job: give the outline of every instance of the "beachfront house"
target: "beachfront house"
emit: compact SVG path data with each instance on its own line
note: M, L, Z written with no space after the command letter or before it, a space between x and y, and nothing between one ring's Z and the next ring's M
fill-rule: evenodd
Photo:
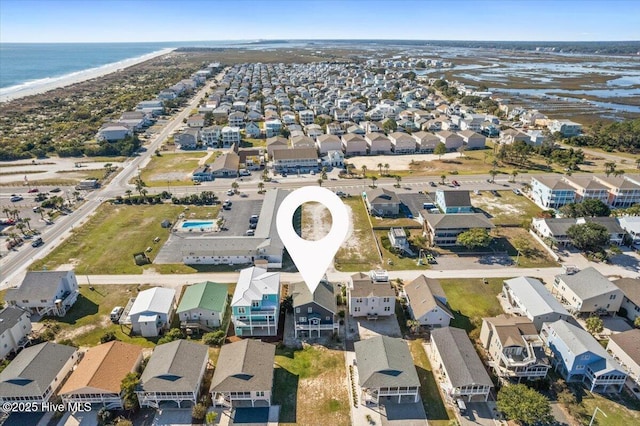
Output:
M383 405L387 403L417 403L420 399L420 383L413 360L406 341L396 338L385 336L377 336L354 343L355 359L358 381L362 391L360 398L363 404Z
M317 286L312 294L305 282L294 283L290 285L289 292L292 295L294 323L294 334L296 338L301 337L320 337L323 331L331 335L333 333L339 333L339 324L337 318L337 311L336 294L333 284L323 279Z
M172 316L175 310L175 304L176 290L159 287L155 287L140 292L136 298L129 312L129 316L132 328L132 333L140 335L144 337L152 337L159 336L164 330L168 330L170 326Z
M30 342L28 337L32 329L32 325L30 320L30 316L28 312L14 306L8 306L0 311L0 360L5 359L9 354L14 353L27 346Z
M236 336L273 336L277 334L278 328L280 292L280 274L275 272L267 272L266 268L256 267L252 267L241 270L231 303L233 321Z
M271 399L274 377L275 345L251 339L246 339L224 345L221 349L209 391L214 405L230 407L267 407L271 405Z
M186 287L176 312L181 323L181 328L192 329L200 329L206 331L210 331L214 328L219 327L223 324L228 303L228 285L209 281L194 284Z
M50 315L62 317L65 316L69 308L71 308L76 301L79 294L79 290L77 280L73 270L65 271L28 271L19 287L15 288L10 288L5 295L5 300L9 306L16 306L38 316Z
M591 392L621 392L628 375L624 370L607 352L591 334L579 327L563 320L550 323L545 323L541 332L541 336L553 354L553 363L555 370L568 382L583 382Z
M113 341L90 348L86 351L81 360L58 393L65 404L80 403L89 403L102 406L108 409L124 409L123 393L121 389L121 384L126 375L138 371L143 359L143 348L138 346L118 341Z
M30 403L41 404L49 401L54 395L72 369L78 359L78 353L76 348L50 342L46 342L37 345L28 347L21 351L16 357L0 374L0 403Z
M146 407L158 409L161 405L165 407L179 408L190 407L197 403L200 393L201 386L209 359L209 347L204 345L185 340L177 340L168 343L156 346L140 378L140 383L136 391L140 407Z

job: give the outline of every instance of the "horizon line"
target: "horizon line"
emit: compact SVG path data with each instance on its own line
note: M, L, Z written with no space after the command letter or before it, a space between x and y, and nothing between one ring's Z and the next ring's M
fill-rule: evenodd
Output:
M23 41L0 41L0 45L7 44L106 44L104 43L115 44L152 43L191 43L214 42L239 42L243 43L272 42L293 42L310 41L314 42L325 41L380 41L443 42L472 42L495 43L609 43L640 42L640 39L622 40L510 40L506 39L500 40L472 39L432 39L410 38L307 38L260 38L254 39L219 39L197 40L164 40L154 41L148 40L126 41Z

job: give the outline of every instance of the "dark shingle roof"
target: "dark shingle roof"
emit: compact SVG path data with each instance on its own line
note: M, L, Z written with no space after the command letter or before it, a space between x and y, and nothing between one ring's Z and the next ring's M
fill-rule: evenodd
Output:
M427 278L422 274L410 283L404 286L404 290L408 297L413 314L416 320L420 318L437 307L441 309L453 319L454 315L442 300L438 300L438 298L446 300L444 292L438 280Z
M494 228L494 226L482 213L469 213L447 214L430 214L427 211L423 216L432 228L437 230L446 229L461 229L484 228Z
M470 207L471 203L469 193L469 191L454 191L442 190L446 206L449 207Z
M443 327L445 328L436 329L431 332L432 344L436 345L450 380L453 387L458 387L470 385L484 385L493 386L492 382L465 330L451 327Z
M384 336L379 336L354 343L359 379L359 383L362 387L373 389L383 387L414 386L420 385L413 361L407 343L401 339Z
M275 349L274 345L256 340L247 339L222 346L211 384L210 391L217 392L251 391L262 391L271 390L273 384Z
M329 282L321 281L316 288L312 295L306 283L304 282L295 283L291 285L292 288L290 292L292 295L294 308L300 306L313 302L330 311L335 314L337 311L337 306L336 297L333 285Z
M637 306L640 306L640 278L632 279L634 278L622 278L612 281L617 287L621 289L627 298Z
M208 357L208 346L198 344L184 340L177 340L156 347L141 377L141 386L143 391L148 392L190 392L200 387L200 367Z
M0 374L0 397L12 397L42 395L72 356L76 352L76 348L49 342L25 348Z
M614 342L633 360L640 365L640 329L634 329L619 333L615 333L610 336L610 339Z
M377 188L366 192L369 203L373 204L378 203L383 203L387 204L391 203L395 203L399 204L401 202L395 192L382 188Z

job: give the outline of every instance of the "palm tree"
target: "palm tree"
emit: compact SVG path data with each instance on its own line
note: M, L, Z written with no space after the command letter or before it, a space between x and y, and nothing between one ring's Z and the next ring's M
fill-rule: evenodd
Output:
M384 164L385 174L388 175L389 173L390 165L387 163Z
M324 180L328 179L327 178L327 167L322 167L321 172L321 178Z
M460 157L464 157L465 146L464 144L462 145L458 148L458 151L460 155Z
M605 162L604 165L605 169L605 173L608 178L612 172L613 174L616 170L616 163L614 162Z
M12 239L17 245L18 241L18 235L14 232L10 232L9 234L8 232L8 237Z
M75 191L71 194L73 195L76 202L78 201L80 193L77 191Z
M323 181L321 178L317 180L318 185L321 187L322 187Z
M379 169L379 175L382 175L382 171L383 165L382 163L378 163L377 166Z
M136 191L138 191L142 196L142 190L146 185L139 175L135 178L135 183Z
M20 214L20 210L18 209L13 209L12 214L13 218L17 221L21 220Z
M445 184L446 176L447 175L443 174L440 176L441 180L441 184L445 185L443 184Z
M363 178L366 178L367 167L366 165L362 165L361 169L362 171Z
M37 213L39 213L41 217L41 220L45 221L44 216L44 209L42 207L38 207L37 209Z
M351 176L353 175L353 172L355 168L355 165L351 163L348 163L346 166L348 174Z
M400 188L400 183L402 179L401 176L397 175L395 177L396 182L395 186L396 188Z
M16 228L20 230L23 235L27 235L26 234L24 230L26 228L24 224L22 222L18 222L15 226Z
M31 219L28 217L27 217L23 219L22 222L27 225L28 230L31 231L30 222Z
M146 200L146 197L148 193L148 190L144 189L141 189L140 194L143 198L144 199Z
M500 173L497 170L493 169L489 171L489 173L491 176L491 183L494 183L495 181L495 176Z
M512 182L514 183L516 182L516 178L518 175L519 174L517 170L513 170L511 173L512 178Z
M130 199L131 198L132 190L128 189L125 192L126 196L127 194L128 199Z
M259 193L262 193L264 189L264 184L263 182L259 182L258 185Z
M11 213L11 209L7 208L9 207L5 207L2 209L3 213L8 217L6 218L11 218L10 213Z
M233 182L231 185L232 188L235 193L239 192L238 191L239 185L237 182Z
M617 169L615 170L614 170L612 174L614 175L612 176L618 177L624 174L626 172L623 170Z
M375 188L376 186L376 181L379 179L375 176L373 176L371 177L372 183L372 187Z

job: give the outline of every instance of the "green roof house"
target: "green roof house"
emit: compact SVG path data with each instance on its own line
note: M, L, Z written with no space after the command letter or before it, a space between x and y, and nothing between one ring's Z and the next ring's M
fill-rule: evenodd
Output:
M228 285L207 281L188 286L185 290L177 310L177 313L183 327L197 327L205 329L219 327L224 322L224 318L228 302Z

